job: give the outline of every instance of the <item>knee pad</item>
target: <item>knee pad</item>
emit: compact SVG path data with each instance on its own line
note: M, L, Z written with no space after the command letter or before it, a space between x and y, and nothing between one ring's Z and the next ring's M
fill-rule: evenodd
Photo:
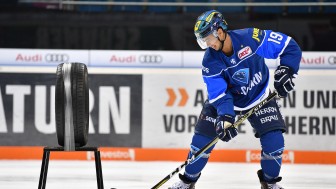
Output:
M199 134L195 134L193 137L192 142L190 146L190 151L188 155L188 159L189 159L195 154L202 148L211 141L211 138ZM213 145L207 150L203 153L201 154L191 162L189 163L191 164L195 162L201 158L205 158L208 159L212 150L213 149L215 145Z
M210 155L210 153L207 153L205 152L201 154L192 161L189 163L192 164L202 158L204 158L208 159ZM188 155L188 159L189 159L199 151L200 149L192 145L191 146L190 151Z
M282 158L282 154L284 150L284 138L282 134L282 131L278 130L274 131L272 131L262 135L260 139L262 148L262 161L263 159L265 160L269 159L273 160L280 159Z
M201 154L188 164L185 169L184 175L189 179L193 181L196 181L200 176L201 172L207 163L211 152L215 145L213 145L207 150L203 153ZM190 151L188 155L188 159L189 159L202 148L209 142L211 141L211 138L209 138L205 136L197 134L195 134L192 140Z
M261 158L261 166L264 173L265 180L268 181L272 181L276 179L279 176L280 170L282 163L282 156L284 149L284 139L282 133L282 131L278 130L274 131L272 131L262 135L260 139L262 147Z

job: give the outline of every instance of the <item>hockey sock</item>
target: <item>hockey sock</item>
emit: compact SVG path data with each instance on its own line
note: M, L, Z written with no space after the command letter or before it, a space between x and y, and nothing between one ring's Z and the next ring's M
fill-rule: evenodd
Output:
M261 136L260 140L262 148L261 155L261 165L264 176L265 181L270 183L274 182L279 175L281 167L282 161L282 155L284 148L284 139L281 131L279 130L275 130L277 131L272 131L265 134L265 135Z
M185 169L184 176L188 179L192 181L197 181L200 176L202 170L205 166L207 163L211 152L215 145L211 147L197 158L193 161L188 164ZM211 138L209 138L205 136L197 134L195 134L192 139L191 147L190 151L188 155L188 159L192 157L197 151L204 147L207 143L211 141Z

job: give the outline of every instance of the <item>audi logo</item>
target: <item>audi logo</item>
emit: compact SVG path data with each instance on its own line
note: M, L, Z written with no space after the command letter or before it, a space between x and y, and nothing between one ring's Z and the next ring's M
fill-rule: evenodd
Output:
M46 54L45 57L45 61L48 62L68 62L69 58L69 55L67 54L59 54L54 53L50 54Z
M164 60L163 59L161 55L140 55L139 58L139 62L142 63L160 63Z
M330 56L328 59L329 64L334 65L336 64L336 56Z

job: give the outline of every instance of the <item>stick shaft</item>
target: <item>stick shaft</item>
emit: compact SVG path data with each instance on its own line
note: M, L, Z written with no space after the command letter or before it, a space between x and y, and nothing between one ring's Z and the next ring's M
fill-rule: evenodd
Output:
M157 189L165 183L177 173L192 161L197 158L198 158L198 156L202 154L212 146L218 142L219 138L218 136L213 139L207 144L193 155L193 156L178 167L172 172L154 186L152 189ZM263 106L277 96L277 92L274 91L265 99L251 109L245 114L238 119L233 125L236 128L249 117L256 112Z

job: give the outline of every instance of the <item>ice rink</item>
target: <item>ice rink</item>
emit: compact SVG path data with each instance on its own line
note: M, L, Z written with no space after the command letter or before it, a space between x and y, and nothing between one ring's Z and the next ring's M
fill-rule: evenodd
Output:
M184 162L141 162L119 161L102 161L102 165L104 184L105 189L115 188L120 189L149 189ZM259 164L233 163L209 163L203 172L201 178L195 187L199 189L256 189L260 188L256 172L259 168ZM95 165L94 161L68 161L50 160L46 189L92 189L97 188ZM336 189L336 165L284 164L281 174L283 178L281 185L287 189ZM37 189L38 185L41 165L41 161L36 160L26 161L12 161L0 160L0 189ZM176 175L160 188L167 188L179 178Z

